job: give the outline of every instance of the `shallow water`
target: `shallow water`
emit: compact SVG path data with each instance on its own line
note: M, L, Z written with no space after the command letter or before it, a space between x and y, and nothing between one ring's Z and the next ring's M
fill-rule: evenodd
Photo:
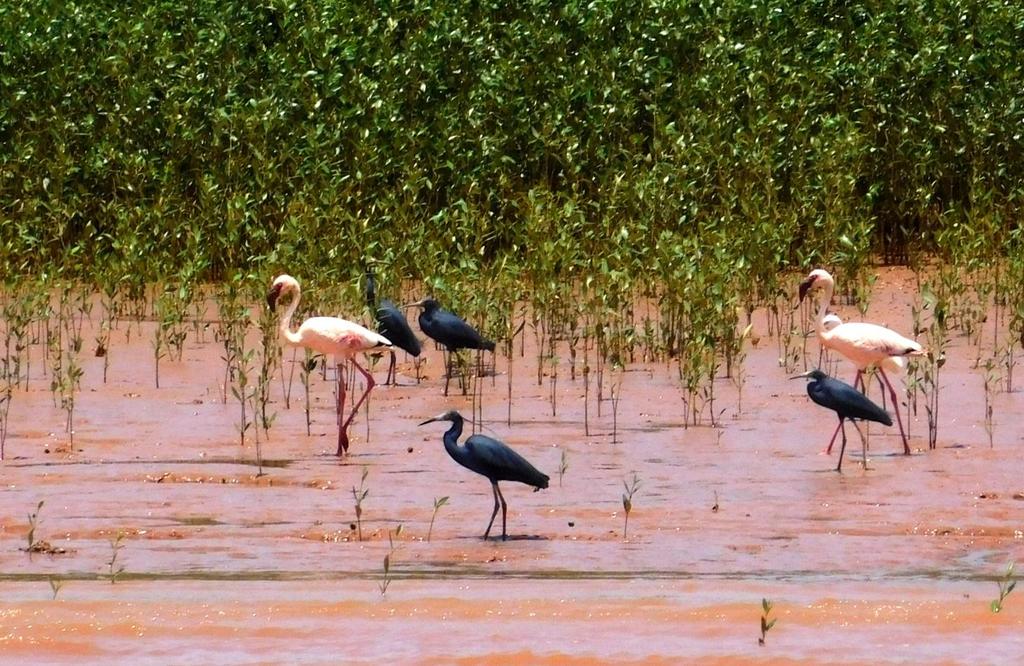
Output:
M400 360L400 387L376 387L368 411L353 423L351 455L338 461L330 380L313 377L314 431L307 437L297 376L285 411L279 380L264 477L255 477L253 446L238 446L236 404L221 404L221 346L189 337L182 363L161 361L161 389L153 387L153 358L146 323L125 343L123 322L111 345L109 382L102 384L102 359L83 356L85 374L76 412L75 452L67 452L62 412L54 406L36 347L30 391L14 394L0 508L0 661L63 662L133 657L145 663L287 661L309 663L677 663L681 661L1004 663L1024 653L1024 612L1013 594L999 615L988 611L1007 561L1024 559L1024 490L1019 471L1021 393L997 394L994 448L984 429L982 379L967 341L954 337L943 372L944 413L938 449L928 452L923 413L910 424L912 456L903 456L897 429L870 428L869 469L861 468L859 439L853 430L842 475L833 471L837 457L819 454L834 428L834 417L808 402L803 381L789 381L758 312L759 346L748 348L742 412L737 410L736 385L724 377L716 383L722 427L682 427L683 400L674 369L664 364L633 364L624 375L616 444L611 443L611 402L597 409L591 384L590 436L584 435L583 381L570 382L565 352L559 374L556 417L551 415L550 385L537 386L533 334L527 334L526 356L513 358L513 425L506 426L507 359L497 357L497 376L482 380L485 432L507 441L553 478L545 492L506 483L509 541L480 540L493 504L488 482L451 462L440 443L445 424L416 425L449 407L471 413L470 398L441 396L442 355L428 348L423 383L416 387L411 363ZM908 332L910 292L905 272L884 270L867 318ZM45 499L36 536L70 552L52 556L24 553L27 514ZM402 524L387 595L379 593L388 532ZM621 491L635 471L641 481L624 541ZM352 492L368 468L362 542L357 540ZM770 597L778 623L758 647L760 603ZM111 537L125 533L115 566L126 568L115 585L109 584ZM430 542L425 541L435 498L451 497L437 513ZM567 452L568 469L559 483L561 452ZM54 602L49 578L64 580ZM853 308L838 308L847 320L859 319ZM839 373L850 380L853 368L840 363Z

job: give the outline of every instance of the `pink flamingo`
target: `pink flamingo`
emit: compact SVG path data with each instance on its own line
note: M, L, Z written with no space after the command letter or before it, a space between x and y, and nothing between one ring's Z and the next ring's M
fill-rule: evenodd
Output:
M266 298L269 307L273 311L279 298L284 294L291 294L291 300L280 322L279 328L281 336L287 345L304 347L316 352L334 355L337 365L337 416L339 427L337 456L342 456L349 446L347 428L375 385L372 375L359 365L354 354L382 347L392 347L391 342L383 336L353 322L335 317L313 317L306 319L294 334L290 329L291 318L297 309L301 295L299 283L287 274L276 277ZM346 419L342 421L345 396L344 363L347 359L366 379L366 389Z
M884 369L897 370L902 367L903 357L921 355L926 353L920 344L885 327L865 322L835 323L835 319L830 319L827 310L834 293L834 279L826 270L814 269L799 285L799 295L801 303L809 292L820 288L826 290L816 321L816 332L823 346L836 351L856 365L857 369L854 386L863 386L863 372L871 367L876 367L890 394L896 414L905 454L910 455L910 449L900 414L898 398ZM830 453L838 428L825 452Z

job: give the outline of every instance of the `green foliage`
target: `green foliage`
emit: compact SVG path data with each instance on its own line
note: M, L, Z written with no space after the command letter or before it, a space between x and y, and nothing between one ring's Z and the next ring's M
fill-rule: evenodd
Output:
M364 466L362 470L360 484L358 490L353 486L351 489L354 501L356 518L357 534L358 540L362 541L361 521L363 512L363 502L369 494L369 490L365 483L369 473L368 468Z
M439 498L435 498L433 504L433 509L426 539L429 543L431 538L433 525L439 510L448 503L449 496L444 496Z
M203 281L229 282L222 322L236 321L249 287L284 269L304 279L307 311L354 311L362 301L357 278L373 263L383 282L417 281L492 338L511 340L517 324L514 304L526 300L551 360L551 395L557 389L558 344L566 344L574 378L578 344L594 344L599 416L605 360L616 368L642 355L676 360L688 424L717 421L715 382L720 370L742 382L742 310L777 301L785 268L830 265L864 308L872 257L917 264L921 251L936 251L954 265L980 271L995 254L1020 273L1020 210L1024 195L1024 69L1017 46L1024 41L1024 6L1004 1L794 4L777 0L707 3L480 3L416 0L380 5L334 1L100 1L89 3L18 2L0 10L0 68L5 95L0 96L0 258L9 275L40 274L45 284L93 284L142 318L148 285L157 285L154 361L181 353L184 315ZM266 432L267 379L279 361L266 343L246 399ZM1024 331L1024 299L1007 296L1012 331ZM224 401L242 349L236 344L225 352ZM661 321L632 312L640 297L656 303ZM787 369L798 362L788 336L779 357ZM978 329L976 311L962 305L956 317ZM238 331L221 324L224 343Z
M120 553L124 546L124 540L127 536L124 532L119 530L115 535L109 539L109 543L111 551L110 558L107 563L108 567L108 577L112 585L115 584L118 577L124 572L125 567L119 563Z
M624 488L624 492L622 496L622 503L624 511L624 518L623 539L627 539L628 529L628 522L633 506L633 498L635 494L640 488L641 482L637 473L633 472L631 481L623 480Z
M43 265L60 276L89 278L98 264L128 279L160 279L182 273L214 280L248 264L322 267L324 280L355 276L371 258L398 274L442 280L453 270L480 276L508 258L512 269L528 245L555 276L621 270L627 287L667 235L707 246L718 241L724 254L751 262L745 280L770 279L780 264L832 263L851 276L859 272L873 249L889 259L906 258L913 239L953 252L966 235L1008 225L1024 191L1022 118L1024 7L1005 2L799 5L773 0L750 3L541 3L497 4L415 0L385 7L344 2L157 2L18 3L0 11L4 95L0 103L0 184L8 194L0 208L0 252L17 274ZM559 286L537 274L537 285L558 292Z
M383 560L383 573L381 582L378 585L381 595L385 595L392 581L391 570L394 555L397 549L394 539L400 536L404 527L400 523L393 531L389 530L388 534L389 548Z
M45 500L40 500L37 505L36 510L28 515L28 520L29 526L26 534L27 544L26 552L32 552L36 542L35 536L40 520L39 516Z
M760 636L758 639L758 644L764 647L768 631L772 629L778 618L769 619L770 614L773 609L773 605L771 601L764 597L761 604L762 614L760 620Z
M1014 578L1014 562L1009 563L1005 572L1001 579L997 581L999 589L999 597L990 603L990 610L994 613L998 613L1002 611L1004 599L1015 589L1016 581Z

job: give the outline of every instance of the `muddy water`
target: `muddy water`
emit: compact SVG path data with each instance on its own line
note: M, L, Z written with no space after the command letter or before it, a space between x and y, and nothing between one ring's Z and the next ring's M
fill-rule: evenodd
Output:
M1024 653L1024 605L1012 593L999 615L988 609L1007 561L1024 559L1024 488L1019 471L1021 393L996 394L993 448L984 427L984 394L972 344L954 336L943 372L940 447L927 451L924 414L910 423L913 455L904 457L896 429L870 428L868 470L861 466L860 444L853 430L842 475L833 471L837 457L821 455L835 419L807 401L803 381L788 381L761 312L755 315L758 344L747 349L741 411L733 380L716 382L721 427L683 427L684 404L674 369L664 364L632 364L623 375L616 443L612 442L612 403L597 406L590 385L589 436L584 433L584 386L571 381L564 353L552 412L550 383L537 386L532 336L512 367L512 427L507 426L508 360L481 382L485 432L509 442L553 478L546 492L507 483L509 541L481 541L493 501L488 482L451 462L440 443L445 424L416 425L449 407L471 413L470 398L441 396L442 355L431 348L419 387L410 363L400 360L400 386L375 388L368 413L353 424L351 456L338 461L330 378L313 377L313 435L307 436L297 372L288 410L275 380L275 422L263 450L271 465L257 479L254 447L237 442L238 405L222 402L221 346L190 334L182 362L161 361L161 388L154 388L150 325L114 332L107 383L102 384L102 359L86 357L72 452L42 371L41 350L34 349L31 390L14 394L0 511L0 662L59 662L135 657L145 662L468 663L656 663L753 661L969 663L1013 661ZM882 271L868 318L909 332L911 293L905 273ZM44 499L36 537L68 551L61 555L25 554L27 516ZM389 588L379 592L389 531L401 524ZM759 647L760 602L770 597L778 622ZM367 468L361 542L356 538L353 494ZM640 478L624 540L623 480ZM112 569L124 571L110 584L113 535L125 534ZM426 537L436 497L451 497L437 513L429 543ZM837 308L848 321L860 318L853 308ZM64 581L54 602L49 579ZM568 467L558 479L563 450Z

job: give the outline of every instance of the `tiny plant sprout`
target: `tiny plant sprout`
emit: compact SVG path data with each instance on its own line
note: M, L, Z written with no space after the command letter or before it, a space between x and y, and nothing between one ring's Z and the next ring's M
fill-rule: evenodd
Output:
M385 594L391 582L391 565L393 560L393 556L397 549L394 539L400 536L404 527L400 523L393 531L388 531L389 548L383 560L383 577L379 584L379 588L381 595Z
M52 599L55 600L64 584L63 580L59 578L50 576L48 579L48 582L50 586L52 594Z
M37 529L40 521L39 515L44 504L45 500L40 500L37 505L36 510L28 515L29 528L26 535L27 541L27 551L31 553L36 542L35 535Z
M368 475L368 468L364 466L362 472L360 484L358 491L353 485L352 492L355 504L357 536L359 541L362 541L361 519L362 515L362 503L369 494L369 489L364 486Z
M641 484L638 474L634 471L631 482L623 481L625 491L622 496L622 501L625 519L624 518L623 539L627 539L628 529L628 523L633 504L633 497L638 490Z
M124 572L125 567L118 562L121 549L123 548L126 535L123 531L118 531L116 535L109 540L111 551L111 556L108 562L108 574L111 584L115 584L118 577Z
M565 472L569 469L568 456L566 449L561 449L561 454L559 470L559 486L562 486L563 479Z
M761 606L762 608L762 614L760 620L760 629L761 633L757 643L761 646L764 646L767 634L776 623L776 618L769 618L773 607L772 602L766 598L763 598Z
M447 504L450 496L442 496L444 497L434 499L433 510L429 526L426 540L430 542L432 531L436 516L441 507Z
M990 610L994 613L999 613L1003 607L1003 603L1006 598L1014 589L1016 585L1016 581L1014 578L1014 570L1015 566L1014 562L1010 562L1002 578L997 581L999 589L999 597L990 603Z

